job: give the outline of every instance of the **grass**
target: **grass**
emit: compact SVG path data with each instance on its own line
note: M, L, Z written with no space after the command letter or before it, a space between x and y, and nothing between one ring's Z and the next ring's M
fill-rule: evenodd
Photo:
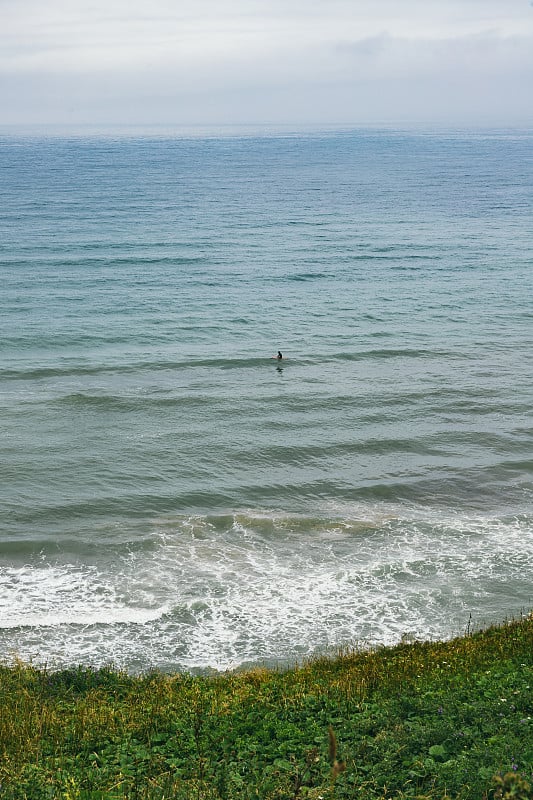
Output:
M348 652L335 659L317 659L301 667L281 672L261 669L209 677L152 673L136 677L109 668L51 671L21 664L0 667L0 799L5 800L180 800L329 800L360 799L479 800L491 798L533 798L530 784L533 772L533 616L445 642L411 643L364 652Z

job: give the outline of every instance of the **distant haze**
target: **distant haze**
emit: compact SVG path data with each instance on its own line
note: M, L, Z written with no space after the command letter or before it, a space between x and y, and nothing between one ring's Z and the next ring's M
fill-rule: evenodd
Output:
M324 124L365 125L395 124L498 125L533 124L533 8L529 0L289 0L71 0L0 0L0 124L76 125L89 124L131 125Z

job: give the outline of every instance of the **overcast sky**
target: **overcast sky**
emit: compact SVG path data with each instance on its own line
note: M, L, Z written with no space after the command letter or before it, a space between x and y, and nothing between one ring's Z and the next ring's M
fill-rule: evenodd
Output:
M0 124L147 124L194 125L217 124L379 124L509 125L533 123L533 3L523 0L0 0Z

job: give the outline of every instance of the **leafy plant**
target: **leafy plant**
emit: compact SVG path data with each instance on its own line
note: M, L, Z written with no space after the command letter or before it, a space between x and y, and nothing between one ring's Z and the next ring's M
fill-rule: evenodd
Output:
M109 668L94 671L84 667L54 673L20 663L0 667L0 799L5 800L326 800L443 800L446 796L458 800L533 800L526 776L533 774L531 691L533 679L533 621L530 617L447 642L403 642L396 647L343 653L336 659L321 658L285 672L257 669L205 678L154 673L134 677Z

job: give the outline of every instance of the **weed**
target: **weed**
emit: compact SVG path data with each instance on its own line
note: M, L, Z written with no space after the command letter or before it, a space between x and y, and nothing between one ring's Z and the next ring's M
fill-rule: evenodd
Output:
M342 653L337 659L318 659L296 669L222 674L209 678L153 673L136 677L108 668L94 671L85 667L54 672L19 663L0 667L0 797L4 800L341 800L442 800L447 797L456 800L533 800L527 777L533 774L532 700L533 672L533 621L531 617L445 642L401 642L397 647Z

